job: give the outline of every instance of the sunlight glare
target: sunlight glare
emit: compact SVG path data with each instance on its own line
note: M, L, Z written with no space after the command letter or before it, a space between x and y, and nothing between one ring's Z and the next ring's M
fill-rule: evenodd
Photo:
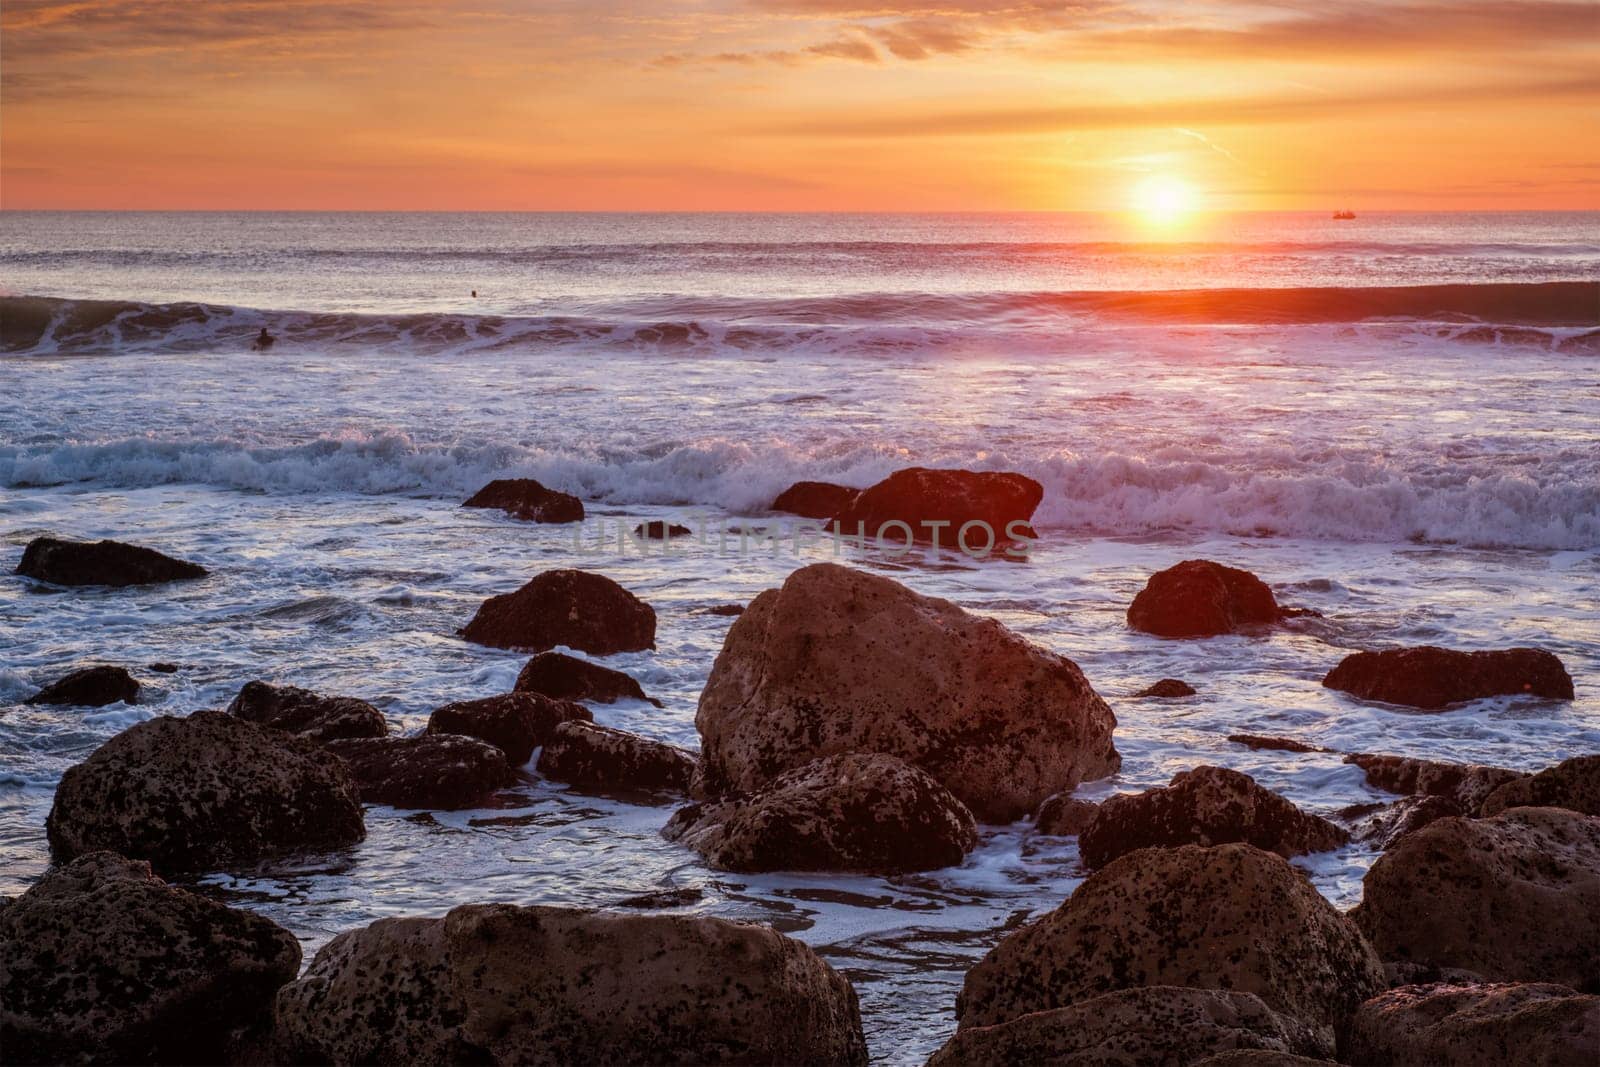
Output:
M1151 175L1137 184L1132 191L1132 206L1139 216L1147 222L1159 225L1169 225L1181 220L1196 209L1199 197L1194 187L1182 179L1168 175Z

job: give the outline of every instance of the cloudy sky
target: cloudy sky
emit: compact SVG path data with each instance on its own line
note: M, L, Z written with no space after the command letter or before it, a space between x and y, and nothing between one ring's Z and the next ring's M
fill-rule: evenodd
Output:
M953 0L705 0L412 3L408 0L6 0L0 11L0 206L135 208L866 210L1098 210L1118 207L1142 178L1174 175L1215 208L1497 209L1600 208L1600 5L1593 0L1261 0L1257 2Z

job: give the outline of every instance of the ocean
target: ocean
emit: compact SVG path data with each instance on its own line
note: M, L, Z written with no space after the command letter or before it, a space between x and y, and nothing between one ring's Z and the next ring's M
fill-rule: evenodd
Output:
M482 600L557 566L605 572L651 603L659 614L657 650L608 658L665 703L596 705L596 720L693 748L696 700L731 620L702 609L750 599L800 565L833 558L830 544L739 552L737 530L795 522L767 510L778 491L801 478L865 485L912 464L1023 471L1046 488L1028 563L845 549L841 558L1000 621L1078 663L1116 711L1123 771L1078 791L1089 799L1148 788L1203 762L1237 768L1317 814L1386 798L1335 753L1254 752L1226 741L1228 733L1286 735L1343 752L1381 752L1536 769L1600 745L1600 214L1241 215L1159 232L1122 218L1068 215L0 214L0 525L8 573L31 537L121 538L203 563L214 577L170 587L86 592L0 579L0 893L17 894L48 865L43 823L60 774L118 731L146 718L224 705L254 677L366 698L411 732L441 703L508 690L526 657L466 644L454 635ZM875 1061L918 1064L951 1033L961 975L1010 928L1058 905L1084 877L1073 840L1033 836L1025 823L988 828L961 867L895 878L714 872L656 835L672 808L569 790L532 774L498 810L417 814L374 807L359 848L200 878L198 888L283 923L312 951L335 933L392 914L437 914L469 900L604 905L667 887L702 891L685 911L766 922L811 944L856 983ZM1498 698L1431 715L1363 704L1320 687L1321 676L1348 651L1422 642L1469 649L1535 645L1560 655L1578 686L1573 703ZM1174 643L1128 631L1122 615L1150 572L1196 556L1254 570L1289 604L1322 613L1267 634ZM591 517L578 532L455 506L490 478L526 475L582 497ZM145 684L145 703L90 711L19 705L36 688L77 665L127 664ZM1357 844L1295 861L1341 907L1357 902L1372 850ZM615 531L654 518L713 532L665 554L617 543ZM1169 675L1200 691L1184 701L1136 700L1130 694ZM263 325L279 339L266 353L250 349Z

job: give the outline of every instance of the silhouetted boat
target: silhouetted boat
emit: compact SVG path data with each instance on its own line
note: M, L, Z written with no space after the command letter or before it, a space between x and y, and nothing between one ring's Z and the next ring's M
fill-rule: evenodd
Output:
M1332 218L1335 220L1352 220L1356 218L1356 214L1352 211L1346 210L1341 210L1333 213Z

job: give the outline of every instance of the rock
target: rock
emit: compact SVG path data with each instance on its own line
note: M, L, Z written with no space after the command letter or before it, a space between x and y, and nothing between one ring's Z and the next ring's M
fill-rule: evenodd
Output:
M1245 842L1286 857L1336 848L1350 840L1347 831L1322 818L1300 811L1290 801L1262 787L1245 773L1212 766L1203 766L1175 775L1168 785L1134 795L1113 796L1101 804L1094 820L1080 836L1080 852L1092 870L1134 850L1150 846L1207 845Z
M155 673L170 674L179 672L181 668L178 664L167 662L155 662L147 665L147 669Z
M698 765L695 755L680 748L623 731L587 722L569 722L557 726L542 752L537 767L538 771L549 778L588 788L613 791L656 790L686 791Z
M616 902L614 906L620 908L655 910L666 908L690 906L700 902L705 896L704 891L697 887L682 887L629 896Z
M795 570L780 589L762 592L730 628L700 700L696 722L702 738L703 775L696 783L697 798L754 790L778 775L818 757L846 751L881 751L921 767L958 797L979 819L1008 823L1033 811L1044 798L1115 771L1121 762L1111 740L1116 718L1072 661L1031 644L993 620L968 614L950 602L920 595L891 580L826 562Z
M516 591L487 599L461 634L466 640L491 647L543 651L560 645L597 655L654 648L656 618L654 610L608 577L577 570L554 570L541 573Z
M637 681L625 673L558 652L543 652L533 657L522 669L513 688L518 692L533 692L568 701L590 701L609 704L621 699L639 699L662 707L660 701L646 695Z
M1256 750L1278 750L1302 753L1317 752L1328 752L1333 750L1292 739L1246 734L1228 735L1228 741Z
M746 606L738 604L722 604L709 607L703 610L705 614L727 617L736 617L743 614Z
M970 523L987 524L988 534L977 526L966 533L966 544L974 554L983 555L988 547L1036 536L1028 523L1044 494L1041 484L1019 473L910 468L895 473L855 495L829 517L831 526L850 536L878 537L885 524L899 522L908 525L914 540L958 548L961 528ZM882 532L883 540L903 541L906 533L897 526Z
M1114 991L1064 1007L1032 1013L992 1026L963 1027L927 1061L927 1067L1011 1067L1025 1063L1055 1067L1142 1067L1146 1065L1187 1064L1211 1052L1244 1048L1283 1052L1293 1049L1328 1054L1332 1044L1304 1024L1272 1012L1258 997L1249 993L1170 986L1155 986Z
M1196 695L1196 691L1193 687L1178 679L1167 678L1159 681L1133 695L1135 699L1144 698L1158 698L1167 699L1178 698Z
M989 1026L1035 1012L1078 1004L1113 990L1174 984L1255 994L1273 1011L1312 1026L1321 1042L1332 1038L1333 1028L1362 1002L1384 988L1384 970L1360 932L1282 858L1242 843L1210 847L1149 848L1126 855L1092 875L1055 911L1009 935L968 973L956 1006L960 1027Z
M1034 816L1035 831L1041 834L1059 836L1078 836L1091 824L1099 811L1099 805L1086 800L1076 799L1065 793L1049 797L1040 806Z
M1396 756L1356 753L1345 757L1344 762L1362 767L1368 784L1392 793L1443 796L1453 801L1465 812L1476 812L1491 793L1506 783L1525 777L1524 772L1483 765L1458 764Z
M1509 781L1495 789L1481 804L1481 815L1492 816L1509 808L1526 806L1558 807L1600 817L1600 755L1588 755L1573 758L1531 776Z
M1392 847L1403 837L1439 819L1463 815L1461 807L1450 797L1433 795L1414 795L1405 797L1369 816L1367 822L1355 834L1357 840L1373 845L1381 851Z
M1513 1063L1591 1067L1600 1061L1600 996L1581 995L1561 985L1545 984L1414 985L1387 991L1362 1004L1342 1037L1340 1051L1346 1062L1404 1067L1468 1067Z
M227 708L227 713L251 722L296 734L317 743L343 738L384 737L387 733L387 722L381 711L367 702L344 696L323 696L301 688L275 685L258 680L246 683Z
M540 523L565 523L581 521L586 517L582 502L575 496L548 489L535 479L498 479L489 483L460 506L464 507L501 509L522 520Z
M53 584L71 586L102 585L119 587L203 578L209 573L201 566L173 558L152 549L108 540L91 543L66 541L42 536L29 543L16 570L17 574Z
M1323 680L1324 687L1347 692L1358 698L1434 711L1461 702L1500 695L1526 695L1569 700L1574 696L1572 680L1558 658L1542 649L1524 648L1469 653L1427 646L1358 653L1345 657Z
M355 784L345 763L308 741L216 711L199 711L187 718L159 717L135 725L106 741L83 762L64 772L46 826L53 859L61 863L89 851L106 850L149 861L160 871L223 869L283 853L334 849L356 843L366 836Z
M653 520L636 526L633 531L633 536L638 539L645 540L663 540L692 535L694 531L690 528L679 524L669 524L660 520Z
M860 490L834 484L814 481L801 481L792 485L781 493L771 506L771 510L817 519L829 519L847 509Z
M762 927L706 917L589 912L559 907L482 904L457 907L442 918L389 918L334 938L318 953L304 976L279 992L276 1007L278 1062L534 1065L585 1064L737 1064L866 1065L867 1059L856 996L848 981L803 944Z
M276 990L297 974L302 954L295 936L269 920L171 886L153 875L148 864L105 852L92 852L49 871L21 896L0 906L0 1041L7 1063L224 1063L233 1033L269 1019Z
M1442 983L1455 985L1472 984L1482 984L1485 980L1481 975L1459 968L1440 967L1411 961L1387 961L1384 966L1390 989L1411 985L1421 985Z
M1153 575L1128 608L1127 621L1130 628L1168 638L1189 638L1214 636L1275 623L1283 616L1269 587L1252 573L1206 560L1188 560Z
M1305 1056L1265 1049L1237 1049L1206 1057L1193 1063L1192 1067L1328 1067L1329 1062L1326 1058Z
M131 705L137 704L140 685L126 670L120 667L102 665L76 670L47 685L24 702L30 705L67 705L87 707L100 707L119 702Z
M579 704L531 692L515 692L480 699L453 703L436 709L431 715L426 730L427 735L460 735L480 739L501 749L511 767L519 767L528 762L534 750L545 744L557 726L566 721L592 721L592 713Z
M516 782L516 777L501 748L476 738L447 734L429 734L418 737L350 738L327 742L326 749L348 762L364 803L384 804L399 808L430 808L450 810L482 806L495 792Z
M972 814L949 791L921 770L893 756L877 753L842 753L816 760L783 774L751 794L733 800L691 805L675 813L662 835L696 849L712 867L744 873L783 870L901 873L959 865L978 841Z
M1600 819L1557 808L1516 808L1486 819L1444 818L1411 833L1378 858L1364 879L1363 901L1351 913L1383 958L1468 970L1493 981L1557 982L1580 990L1600 992Z

